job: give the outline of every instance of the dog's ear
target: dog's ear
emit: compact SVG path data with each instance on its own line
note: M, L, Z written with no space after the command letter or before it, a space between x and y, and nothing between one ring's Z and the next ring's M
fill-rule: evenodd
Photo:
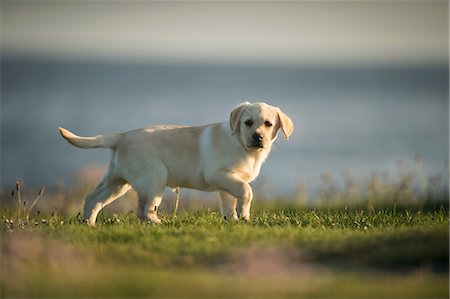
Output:
M292 120L278 108L277 109L278 118L280 126L285 136L286 140L289 140L289 137L292 133L294 129L294 126Z
M244 111L245 111L245 107L250 103L246 102L237 106L230 114L230 118L229 123L230 121L230 126L232 133L232 135L235 134L235 133L239 127L239 122Z

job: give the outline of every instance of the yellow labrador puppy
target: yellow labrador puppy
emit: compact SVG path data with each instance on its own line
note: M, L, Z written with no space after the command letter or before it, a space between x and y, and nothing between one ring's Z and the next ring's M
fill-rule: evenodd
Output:
M96 218L100 210L124 194L131 188L135 189L139 198L137 212L137 217L156 223L160 223L157 213L166 185L173 188L181 187L207 191L220 191L221 199L221 213L225 219L237 219L241 217L247 221L250 216L250 209L253 193L249 183L258 176L262 164L268 156L280 127L287 140L293 131L293 122L279 108L263 103L251 103L247 102L239 105L231 112L229 121L196 127L168 125L150 127L117 134L98 135L93 137L80 137L63 128L59 128L61 135L72 145L82 148L109 148L113 151L109 166L100 184L85 198L84 217L89 225L95 225Z

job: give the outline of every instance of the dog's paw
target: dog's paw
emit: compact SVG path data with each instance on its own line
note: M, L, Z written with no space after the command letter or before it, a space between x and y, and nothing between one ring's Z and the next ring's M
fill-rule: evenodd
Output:
M87 225L88 226L92 227L96 227L96 219L83 219L83 223Z
M250 220L250 215L246 215L241 217L242 221L248 223Z
M226 221L238 221L238 217L236 213L235 213L231 215L223 215L223 219Z
M250 220L250 212L248 211L246 211L240 214L239 215L239 219L243 221L244 222L249 222Z
M148 217L147 221L148 219L151 223L156 224L161 224L161 221L156 214L152 213L148 216Z

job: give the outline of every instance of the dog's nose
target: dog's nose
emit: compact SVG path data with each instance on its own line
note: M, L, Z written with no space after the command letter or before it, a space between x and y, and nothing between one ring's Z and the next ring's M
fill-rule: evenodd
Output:
M263 140L263 136L261 134L255 133L253 135L254 140L259 142Z

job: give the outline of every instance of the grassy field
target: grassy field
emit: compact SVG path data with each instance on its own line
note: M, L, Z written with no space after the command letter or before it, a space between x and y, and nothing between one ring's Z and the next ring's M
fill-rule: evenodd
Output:
M295 298L303 297L384 298L448 298L449 244L448 205L441 206L436 204L419 207L381 207L327 208L315 209L286 204L271 205L255 202L252 219L249 223L225 223L216 210L182 212L177 218L169 214L162 214L162 226L139 222L133 214L105 214L100 216L96 229L86 226L79 216L35 215L26 221L25 212L19 219L18 211L4 209L1 213L1 298L22 297L90 297L141 298L145 297L174 298Z

